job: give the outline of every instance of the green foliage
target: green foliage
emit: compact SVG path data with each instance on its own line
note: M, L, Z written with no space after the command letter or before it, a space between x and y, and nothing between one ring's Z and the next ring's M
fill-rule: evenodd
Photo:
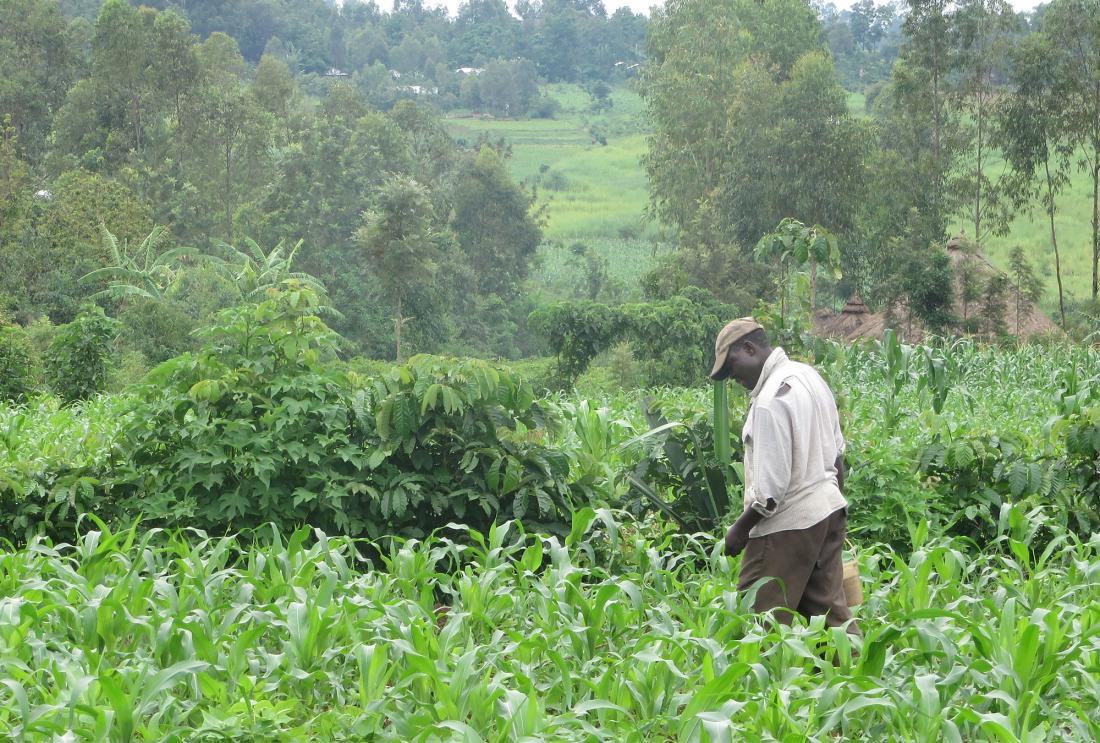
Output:
M651 184L650 212L679 231L681 250L694 256L682 262L692 282L713 290L718 297L729 298L723 287L710 284L727 279L761 295L762 270L751 276L745 269L751 246L783 219L792 218L838 231L852 228L861 202L868 137L863 124L851 118L831 60L822 48L819 24L810 8L798 2L721 1L675 3L652 19L642 88L655 127L644 162ZM733 265L732 254L741 254L742 265L715 278L716 258Z
M1013 304L1015 319L1015 333L1019 334L1022 314L1026 312L1041 299L1043 291L1042 282L1036 275L1022 248L1018 245L1010 255L1010 274L1014 290Z
M181 520L214 529L309 523L351 534L425 534L453 520L486 526L501 518L521 518L549 529L559 529L572 505L567 458L544 445L550 420L535 402L530 386L481 362L456 362L422 356L373 378L361 389L329 365L338 339L317 317L319 299L305 286L290 284L258 305L226 310L203 335L203 350L165 362L147 377L127 440L129 466L116 479L134 494L127 507L169 524Z
M736 479L730 465L733 455L728 434L728 403L726 395L715 395L714 419L692 406L684 408L682 399L668 398L659 401L643 400L641 406L651 429L623 446L628 446L637 442L647 443L647 453L626 476L632 493L626 504L627 510L639 516L651 510L658 510L687 533L714 531L734 508L731 497ZM736 452L739 459L743 452L739 436ZM724 441L716 436L723 429L726 434ZM716 427L715 420L727 422Z
M714 301L703 291L690 287L681 294L664 301L621 305L613 307L589 301L561 302L536 310L531 316L530 326L544 337L558 356L558 374L563 385L572 385L595 356L623 339L629 340L635 357L642 362L644 374L649 384L689 386L697 383L712 360L713 339L727 319L737 316L735 309Z
M6 516L0 530L0 538L21 544L43 534L59 540L72 539L81 516L90 512L110 521L120 520L124 515L118 505L119 493L104 487L104 482L123 466L124 456L121 444L125 428L130 425L134 401L128 394L101 396L64 406L59 398L42 396L31 398L23 405L11 405L0 401L0 508Z
M394 308L394 328L396 359L402 362L402 334L407 318L402 307L414 296L422 293L433 283L442 255L432 225L433 215L428 190L414 179L404 176L394 176L381 188L376 209L363 215L363 225L356 234L357 241L368 258L372 273Z
M316 518L317 523L336 524L339 504L363 463L363 453L352 445L344 382L336 372L326 372L323 362L334 354L336 337L316 316L318 297L300 286L289 285L286 290L259 304L224 310L213 326L203 331L203 350L172 359L150 372L140 393L139 412L127 435L132 464L128 477L136 495L135 509L152 517L173 520L185 517L210 529L224 525L253 526L270 521L287 525Z
M794 301L798 284L799 268L809 265L809 295L807 303L811 312L816 311L817 285L817 271L819 266L828 272L834 280L841 278L839 249L837 239L833 234L819 225L809 227L796 220L788 218L780 222L775 230L766 234L757 242L754 253L757 260L768 262L778 261L782 267L782 276L780 289L781 313L781 323L786 326L786 307Z
M625 323L621 313L615 308L589 301L563 302L541 308L532 313L530 320L531 327L545 338L557 356L557 375L563 385L572 384L595 356L620 338L625 328Z
M139 244L153 229L150 207L129 188L115 179L85 172L75 171L66 173L51 182L45 190L49 194L36 199L33 207L17 234L0 243L0 260L5 268L0 274L0 290L8 291L16 301L16 315L23 322L46 313L55 322L66 322L72 319L89 293L104 288L103 284L88 286L79 284L80 277L107 265L111 258L108 247L102 240L97 226L105 223L122 244Z
M157 225L133 250L124 242L121 246L116 236L110 232L104 224L100 223L99 227L102 250L108 257L108 265L93 271L80 278L80 283L91 284L108 283L106 288L92 295L93 299L108 297L117 301L140 299L156 302L164 299L178 272L177 259L195 254L194 249L184 248L161 249L169 237L166 228Z
M214 266L225 279L235 286L244 302L255 302L261 300L268 290L277 288L284 282L293 279L321 295L325 293L324 287L318 279L304 272L293 271L294 260L304 241L300 240L289 250L282 241L266 251L251 238L243 237L244 250L217 240L214 245L227 257L214 261Z
M511 181L500 155L487 145L483 145L473 162L462 172L455 186L451 225L460 246L466 254L475 280L477 293L509 297L527 277L537 249L542 238L536 215L532 215L532 197Z
M0 401L10 401L21 402L35 389L37 377L36 366L31 346L23 329L17 326L6 326L0 320Z
M44 371L49 388L67 402L86 399L105 389L114 353L114 345L119 332L119 323L105 315L101 308L94 306L84 308L72 322L62 327L56 334L50 344L44 360Z
M371 413L359 416L360 424L372 427L375 440L369 465L374 472L366 490L372 499L371 515L404 531L421 534L453 520L486 528L495 520L512 517L554 532L563 529L577 500L568 487L569 461L565 454L547 446L547 438L557 424L535 400L530 384L479 361L457 361L420 355L376 380L353 404L367 406Z
M734 594L733 563L715 554L711 540L656 538L638 523L586 508L562 541L524 532L516 523L395 544L376 561L363 561L361 543L304 528L265 540L130 528L115 532L89 520L87 534L64 545L41 541L4 555L2 576L18 641L0 645L0 663L14 669L0 688L0 730L7 738L164 739L184 730L196 740L544 740L568 741L685 740L1092 740L1100 734L1093 712L1095 627L1100 620L1097 545L1064 538L1045 552L1032 543L1028 512L1008 511L994 550L917 530L908 556L876 545L860 550L866 603L856 612L864 627L862 641L813 621L786 628L754 616L746 600Z

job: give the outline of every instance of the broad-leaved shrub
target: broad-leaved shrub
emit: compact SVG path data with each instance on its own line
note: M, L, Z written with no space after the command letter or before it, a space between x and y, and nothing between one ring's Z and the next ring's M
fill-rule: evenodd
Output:
M0 325L0 401L10 401L21 402L33 391L35 384L34 360L31 347L24 331L20 327Z
M424 534L453 520L483 528L495 520L518 518L552 529L567 524L570 505L567 457L544 446L548 424L528 385L482 362L418 357L375 378L342 372L334 361L337 337L317 316L318 298L311 290L292 283L260 304L223 311L203 336L202 350L167 361L148 375L129 435L130 465L118 480L132 492L131 508L153 518L213 530L236 529L273 522L286 528L301 523L355 535Z
M120 325L117 321L106 316L101 308L92 305L84 307L74 320L58 330L46 352L45 371L50 388L60 397L67 402L86 399L106 388L109 369L114 353L114 343L119 333Z

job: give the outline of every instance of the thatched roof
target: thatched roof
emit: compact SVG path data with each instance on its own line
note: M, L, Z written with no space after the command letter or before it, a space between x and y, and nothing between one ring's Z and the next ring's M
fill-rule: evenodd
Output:
M881 338L886 327L894 328L902 339L909 342L920 342L927 332L918 318L914 317L905 300L900 300L884 313L872 313L860 297L853 295L839 313L823 307L814 313L814 331L818 335L848 342L860 338ZM962 284L960 266L966 262L971 262L981 282L987 281L990 276L1004 273L998 269L961 233L950 239L946 245L955 278L953 313L961 320L980 318L980 302L962 303ZM1006 297L1002 326L1009 334L1027 338L1039 335L1056 334L1062 332L1049 317L1017 292L1014 287L1010 287ZM1017 311L1019 307L1019 328L1017 334ZM984 325L979 332L990 332Z
M1009 335L1017 335L1022 338L1061 332L1055 323L1041 310L1020 294L1014 287L1010 285L1005 302L1003 326ZM972 261L978 274L983 281L992 275L1004 273L990 262L979 249L974 246L966 239L965 235L958 234L947 243L947 253L952 263L952 269L955 275L955 297L953 311L957 318L963 319L972 317L981 310L973 305L965 307L961 299L962 294L960 265L968 261ZM1017 330L1017 310L1019 310L1019 326Z
M839 314L827 308L821 308L816 311L814 318L814 330L817 335L844 341L850 341L864 337L881 338L886 326L884 315L872 313L860 297L852 296Z

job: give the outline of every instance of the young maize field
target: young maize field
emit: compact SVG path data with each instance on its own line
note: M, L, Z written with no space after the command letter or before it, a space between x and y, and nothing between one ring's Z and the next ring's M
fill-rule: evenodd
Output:
M807 350L837 391L848 448L851 537L861 566L865 602L855 609L864 637L857 641L816 621L782 628L751 612L752 596L735 592L738 563L719 554L719 528L695 535L641 502L624 475L644 470L653 491L679 508L691 508L690 468L712 461L709 389L625 391L582 399L576 394L544 398L540 404L560 421L546 442L567 458L570 481L585 483L591 497L555 537L506 521L481 534L455 523L421 539L350 539L307 528L207 535L150 510L138 522L77 513L124 503L105 484L126 461L124 432L134 411L132 395L108 396L67 408L48 397L0 409L0 503L6 518L0 560L0 739L18 741L881 741L1092 741L1100 739L1100 471L1100 356L1085 347L999 349L967 344L916 349L889 343ZM642 398L658 401L689 461L677 471L639 407ZM735 434L746 399L735 393L729 403Z
M751 613L735 590L734 567L707 537L648 541L634 524L585 508L564 540L527 535L513 522L481 535L458 530L423 541L398 542L371 563L363 557L370 545L302 530L261 545L185 532L93 529L73 545L32 544L0 557L0 734L14 741L217 741L384 740L407 741L717 741L750 740L998 741L1097 740L1100 728L1100 542L1057 537L1039 554L1030 549L1023 514L1011 513L996 549L975 555L972 544L923 536L908 557L872 548L861 553L867 601L857 612L866 635L857 658L845 634L816 624L775 627Z

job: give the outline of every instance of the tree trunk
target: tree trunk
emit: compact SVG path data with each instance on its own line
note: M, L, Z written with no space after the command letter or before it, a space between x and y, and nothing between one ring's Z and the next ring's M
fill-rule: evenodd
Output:
M1100 147L1096 147L1093 154L1092 177L1093 190L1092 195L1092 300L1096 302L1100 288L1100 277L1098 277L1098 269L1100 262L1100 164L1097 160L1100 156Z
M1066 330L1066 318L1059 248L1056 237L1055 212L1055 191L1049 165L1049 156L1044 162L1047 184L1047 210L1050 226L1051 241L1055 256L1059 306L1062 330Z
M977 159L975 171L976 179L974 234L975 245L981 245L981 206L983 166L982 168L984 121L984 101L979 90L977 102Z
M1092 113L1093 118L1091 135L1092 159L1091 163L1092 169L1093 200L1092 209L1092 300L1096 302L1100 288L1100 278L1098 272L1100 261L1100 76L1096 76L1093 86Z
M225 144L225 188L226 210L226 242L231 245L233 244L232 200L231 189L231 160L232 148L231 139L227 136Z
M401 338L404 321L402 315L402 306L401 297L397 296L395 306L395 331L396 353L396 361L399 365L403 361L402 356Z

